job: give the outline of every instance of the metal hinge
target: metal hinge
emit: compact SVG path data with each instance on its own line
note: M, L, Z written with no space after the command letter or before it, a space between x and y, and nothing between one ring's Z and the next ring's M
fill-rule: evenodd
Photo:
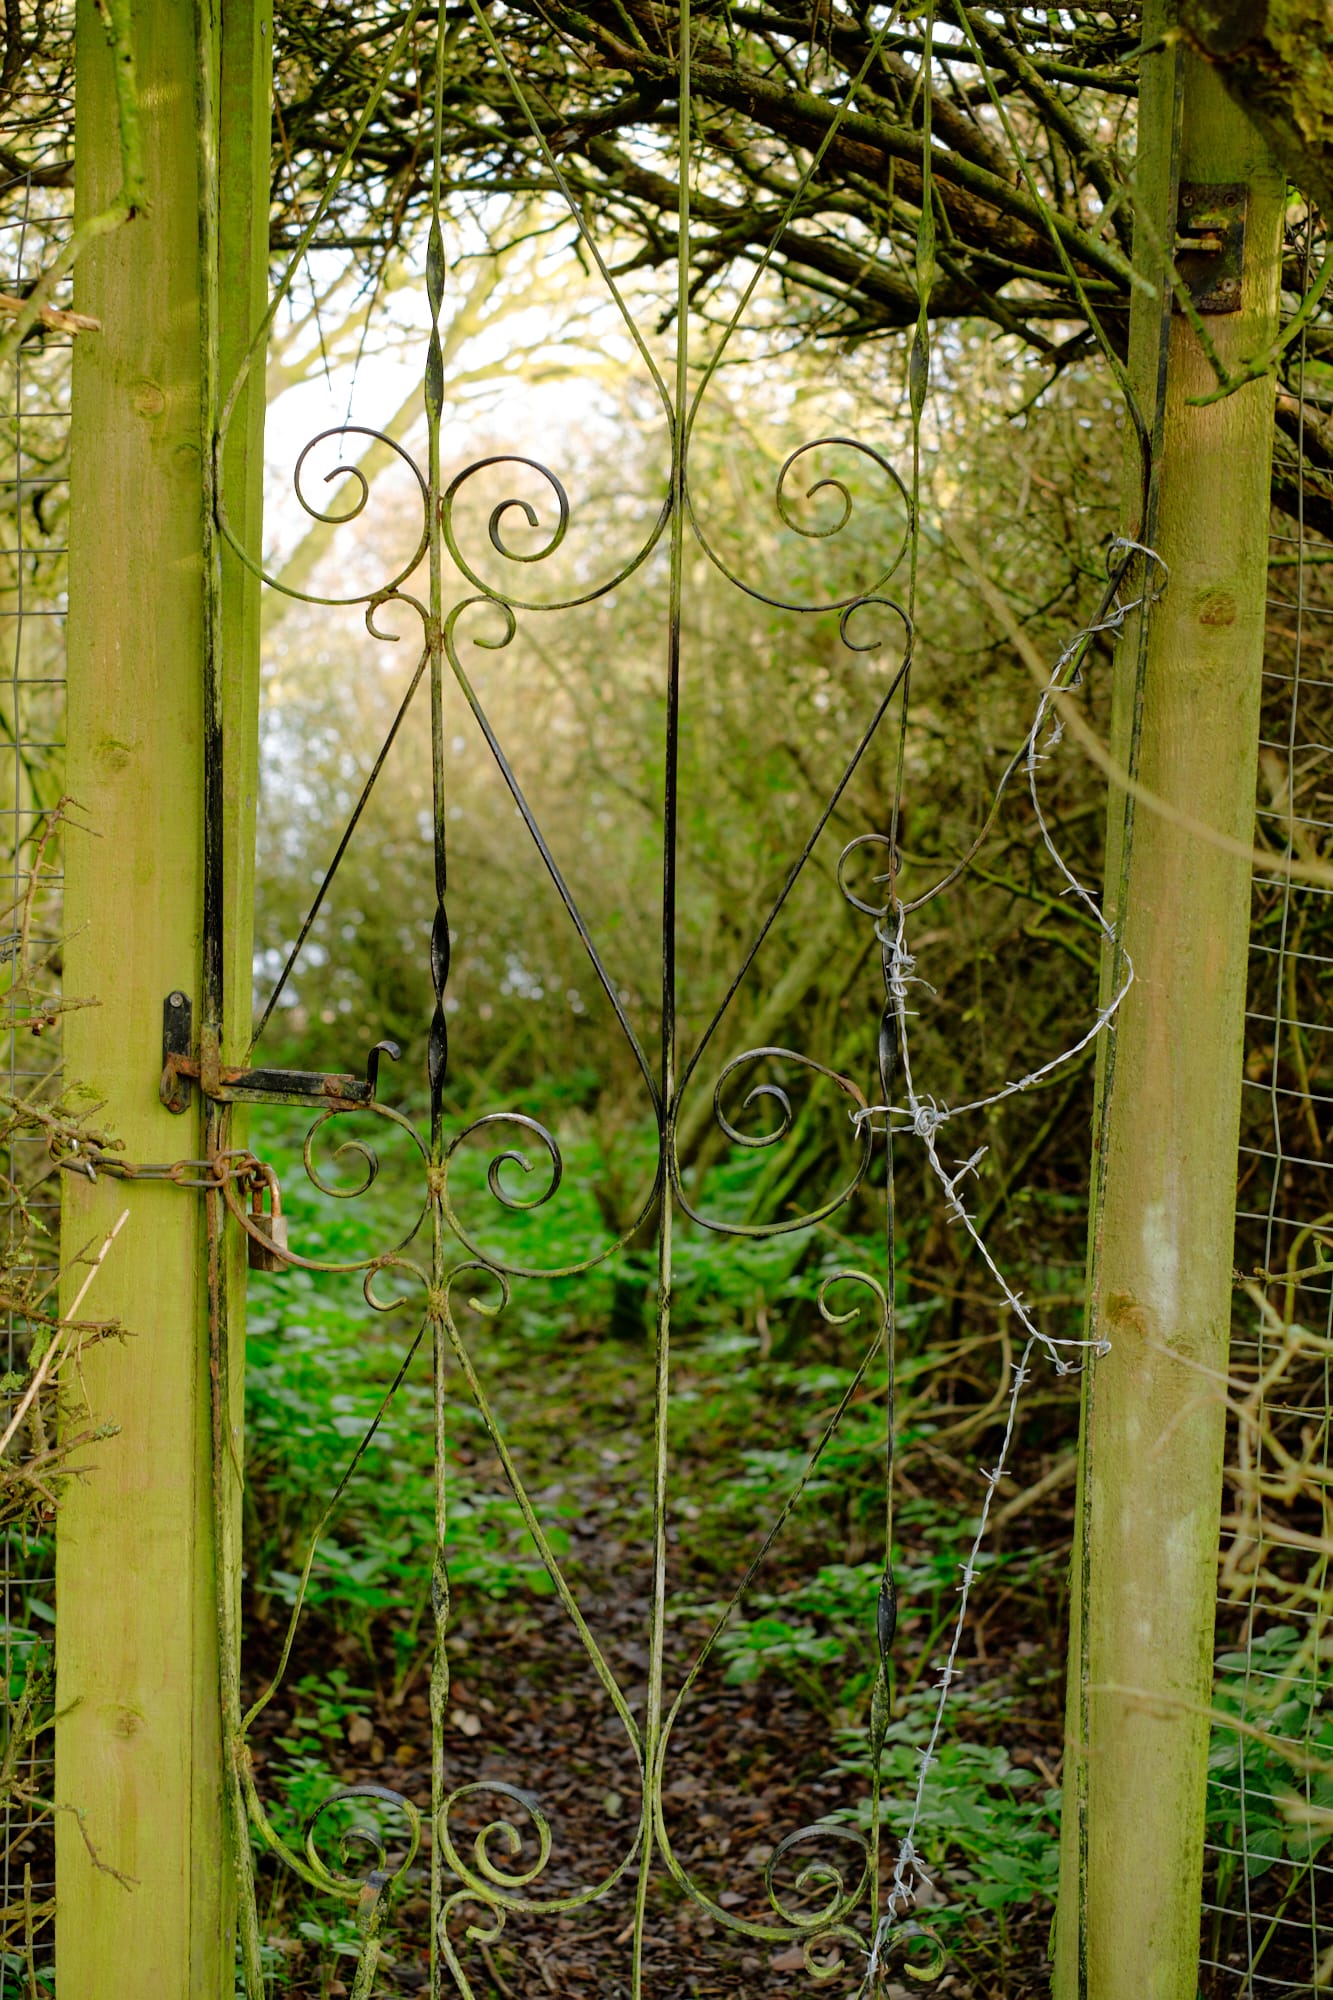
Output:
M1242 281L1248 190L1245 183L1208 183L1184 181L1180 184L1175 258L1176 268L1188 291L1195 310L1202 315L1238 312L1242 302Z
M163 1066L159 1092L163 1105L172 1113L184 1113L189 1107L196 1082L207 1097L217 1101L259 1101L313 1105L324 1109L349 1110L375 1102L380 1056L399 1061L402 1049L392 1040L382 1040L370 1050L364 1079L351 1075L248 1068L220 1063L216 1052L193 1054L192 1009L189 997L179 990L168 995L163 1004Z

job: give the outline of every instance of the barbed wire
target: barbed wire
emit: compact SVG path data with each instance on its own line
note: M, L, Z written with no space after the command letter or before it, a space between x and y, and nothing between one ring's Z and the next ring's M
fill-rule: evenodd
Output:
M928 1737L919 1754L919 1771L907 1825L899 1843L885 1908L872 1941L862 1993L870 1992L893 1927L930 1881L916 1846L930 1774L936 1763L995 1493L1005 1474L1016 1433L1022 1393L1031 1378L1031 1357L1040 1349L1060 1377L1077 1372L1086 1354L1106 1355L1111 1345L1104 1337L1057 1337L1039 1324L989 1248L960 1191L969 1176L977 1176L988 1149L983 1143L950 1169L940 1157L939 1136L947 1125L965 1116L986 1113L1003 1102L1036 1087L1073 1061L1109 1029L1134 981L1133 966L1119 939L1117 926L1063 856L1042 804L1040 774L1064 739L1063 723L1054 706L1083 683L1086 654L1095 637L1121 632L1132 614L1150 609L1168 584L1167 566L1152 547L1118 536L1108 547L1109 590L1097 614L1064 645L1040 694L1024 745L999 782L996 802L1016 764L1022 768L1041 843L1066 885L1062 893L1076 899L1094 920L1114 970L1115 988L1083 1033L1023 1076L963 1104L950 1108L918 1088L911 1059L911 988L930 989L907 942L908 908L894 896L888 914L876 922L905 1102L872 1105L851 1114L854 1127L882 1118L887 1139L906 1133L921 1143L950 1220L960 1224L999 1288L1003 1309L1014 1314L1026 1337L1018 1361L1011 1363L1003 1433L993 1469L980 1471L985 1489L977 1525L957 1586L959 1602L936 1686L937 1696ZM1136 595L1122 597L1120 586L1134 557L1141 558L1143 585Z

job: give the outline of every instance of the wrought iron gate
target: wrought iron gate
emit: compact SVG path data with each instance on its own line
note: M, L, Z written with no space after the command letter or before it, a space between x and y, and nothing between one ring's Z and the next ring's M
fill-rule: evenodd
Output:
M939 1677L933 1728L921 1746L922 1786L938 1746L980 1544L1034 1359L1068 1373L1082 1344L1044 1334L977 1234L963 1191L980 1154L949 1167L939 1154L948 1121L1039 1082L1085 1047L1115 1010L1131 972L1077 1043L991 1095L952 1109L934 1101L912 1069L912 912L956 878L968 857L911 904L895 895L898 792L837 859L836 887L872 933L877 978L864 999L878 1026L878 1063L862 1078L840 1073L830 1052L763 1044L708 1067L728 1006L783 914L862 759L906 706L916 577L915 469L902 474L873 443L842 436L812 439L782 463L772 501L784 529L818 545L844 532L854 512L847 457L878 482L882 507L868 537L877 559L856 588L810 604L759 587L715 548L691 482L691 441L698 413L763 270L761 264L701 366L690 352L692 249L688 172L680 173L674 372L659 368L483 8L471 12L551 183L557 189L656 396L670 446L663 499L633 555L562 600L523 589L526 567L554 556L570 527L574 506L557 472L515 447L447 473L440 318L449 281L441 219L447 164L441 156L443 60L412 70L436 79L432 210L426 276L431 322L424 353L425 462L385 433L352 422L312 438L295 462L296 495L315 519L354 523L368 498L363 476L349 505L319 508L302 485L323 452L378 440L409 477L420 509L420 533L392 573L327 603L359 604L377 641L419 634L401 703L259 1023L262 1036L412 704L431 706L433 884L425 1127L381 1098L380 1043L363 1078L222 1066L212 1019L197 1040L182 995L167 1001L163 1098L182 1107L197 1083L217 1110L212 1186L266 1263L317 1272L362 1271L369 1305L384 1310L412 1291L421 1318L397 1381L424 1343L434 1367L436 1544L430 1601L437 1639L430 1685L433 1765L429 1828L407 1794L379 1784L354 1785L323 1801L297 1850L275 1829L250 1759L234 1664L226 1667L246 1991L264 1990L250 1831L307 1885L355 1909L360 1939L354 1994L370 1995L392 1899L429 1832L432 1988L472 1995L469 1949L494 1942L508 1917L571 1912L635 1880L631 1991L645 1991L644 1922L649 1878L660 1869L722 1929L801 1952L809 1972L873 1993L890 1973L930 1981L945 1965L938 1937L910 1915L920 1878L912 1818L881 1886L879 1765L889 1714L886 1673L897 1620L890 1547L895 1345L892 1135L903 1132L922 1147L944 1213L970 1235L1022 1337L1006 1395L1007 1423ZM867 1729L872 1792L864 1831L831 1822L793 1828L776 1841L765 1872L769 1914L747 1918L696 1877L675 1850L663 1803L673 1726L851 1402L871 1388L882 1398L885 1458L884 1566L875 1615L879 1661ZM537 1207L557 1195L564 1166L557 1136L518 1102L457 1124L448 1115L451 944L446 742L451 704L470 709L631 1057L656 1123L656 1171L639 1215L616 1239L553 1273L492 1252L450 1183L462 1147L485 1144L489 1195L506 1212ZM686 1221L722 1235L778 1235L832 1217L868 1186L883 1195L884 1263L830 1274L818 1299L826 1320L864 1327L864 1351L823 1435L675 1692L666 1675L673 1241ZM678 1031L677 876L683 608L690 551L697 551L741 593L835 623L843 649L881 656L861 729L709 1023L685 1048ZM647 1048L469 672L469 648L506 649L526 624L605 597L656 560L663 568L664 709L660 1045ZM451 1685L445 1640L457 1613L446 1558L445 1376L452 1370L465 1382L580 1648L623 1728L641 1784L641 1802L621 1859L605 1878L563 1895L542 1885L555 1834L543 1803L507 1779L457 1776L443 1748ZM652 1595L646 1622L647 1695L639 1712L595 1637L509 1449L469 1337L467 1311L496 1312L526 1280L591 1272L651 1232L655 1248ZM418 1162L420 1212L402 1240L355 1266L306 1258L267 1212L263 1166L226 1140L226 1106L258 1098L314 1108L306 1155L332 1121L361 1118L402 1135ZM708 1092L722 1135L735 1148L779 1148L792 1129L799 1081L831 1089L851 1121L854 1155L845 1181L808 1211L755 1224L709 1214L681 1171L676 1134L687 1093ZM1039 804L1039 769L1056 735L1053 697L1077 680L1092 631L1116 628L1128 609L1121 587L1133 551L1121 545L1097 618L1065 648L1005 779L1027 784L1039 834L1070 891L1107 934L1095 903L1061 861ZM414 5L271 304L269 321L287 294L379 95L448 24L423 17ZM489 511L487 554L469 546L462 516L471 481L499 467L515 489ZM683 6L677 64L680 157L691 153L691 17ZM235 383L221 385L220 454L245 377L263 362L266 320ZM217 493L217 526L239 558L271 587L285 588L231 530L225 489ZM930 359L923 325L913 360L913 415L919 425ZM207 922L215 967L222 916L217 855ZM216 736L209 749L216 807L226 746ZM236 1637L224 1591L225 1656L234 1662ZM226 1481L226 1429L217 1423L219 1488ZM450 598L448 562L468 586Z

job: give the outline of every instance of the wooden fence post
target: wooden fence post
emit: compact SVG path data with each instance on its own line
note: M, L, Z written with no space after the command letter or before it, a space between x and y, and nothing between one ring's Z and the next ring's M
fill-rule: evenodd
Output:
M200 51L214 40L205 9L173 0L134 0L133 22L147 197L143 213L89 247L76 269L77 305L102 323L76 347L73 395L67 785L92 833L67 837L65 993L100 1003L66 1016L65 1075L95 1088L131 1162L199 1159L205 1140L200 1103L176 1117L159 1103L163 997L179 989L201 1015L204 831L207 389L208 297L200 198L215 148L200 138ZM82 1368L94 1416L119 1427L61 1505L57 1557L57 1975L60 2000L122 2000L131 1992L175 2000L229 2000L235 1983L219 1701L218 1576L211 1470L210 1371L203 1195L171 1185L65 1177L61 1255L67 1266L125 1208L130 1213L84 1310L123 1321L130 1338L89 1350ZM119 184L119 137L111 53L94 0L78 0L77 213L94 214ZM224 126L248 104L249 136L267 166L266 47L253 48L261 11L247 4L222 21ZM227 815L227 895L238 900L222 973L228 999L248 1022L250 869L240 858L255 810L252 757ZM217 251L234 301L242 260L266 234L266 203L235 164L232 195ZM220 626L240 664L255 611L234 574L223 579ZM254 726L253 662L233 674L223 705L243 734ZM253 413L237 434L254 439Z
M1103 1066L1090 1250L1089 1331L1112 1344L1087 1370L1073 1580L1055 2000L1193 2000L1197 1991L1208 1718L1220 1513L1250 891L1250 864L1122 794L1112 800L1106 890L1136 972ZM1252 839L1265 609L1273 391L1271 376L1205 407L1189 405L1216 382L1197 335L1178 311L1166 324L1156 299L1134 296L1130 371L1156 442L1156 497L1144 519L1137 452L1129 476L1128 532L1150 541L1170 570L1164 596L1119 643L1114 740L1122 764L1137 749L1138 777L1176 810L1247 846ZM1208 69L1168 41L1144 61L1135 263L1154 275L1177 233L1176 181L1244 185L1248 200L1240 309L1205 320L1222 361L1233 371L1264 350L1276 328L1284 183L1260 139ZM1145 46L1170 25L1160 0L1144 23Z

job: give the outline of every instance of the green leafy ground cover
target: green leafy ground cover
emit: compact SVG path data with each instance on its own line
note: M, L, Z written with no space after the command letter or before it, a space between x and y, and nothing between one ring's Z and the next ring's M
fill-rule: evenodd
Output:
M666 1792L673 1837L693 1874L739 1914L763 1914L762 1865L781 1835L813 1820L864 1827L869 1813L866 1714L873 1671L884 1443L883 1385L872 1378L852 1406L771 1559L725 1633L674 1738ZM922 1912L950 1946L949 1991L1014 2000L1044 1992L1057 1866L1067 1502L1056 1490L995 1537L985 1554L939 1757L925 1788L918 1843L935 1885ZM678 1681L859 1361L858 1328L826 1326L814 1304L823 1278L877 1246L814 1229L758 1245L687 1237L678 1260L668 1679ZM428 1803L432 1399L427 1356L419 1352L320 1541L288 1677L254 1733L261 1793L289 1839L334 1786L371 1778ZM546 1884L559 1891L608 1873L625 1848L639 1801L632 1759L556 1599L464 1384L448 1381L453 1682L446 1752L452 1783L486 1776L528 1787L551 1809L556 1846ZM499 1319L467 1315L466 1335L548 1535L633 1703L642 1701L649 1564L649 1275L632 1254L627 1268L577 1280L520 1283ZM273 1666L313 1529L396 1373L417 1324L412 1312L371 1315L354 1283L295 1272L255 1280L250 1326L246 1539L247 1679L257 1690ZM946 1302L902 1289L896 1567L902 1604L883 1772L888 1847L906 1824L973 1525L989 1434L984 1422L952 1451ZM1216 1843L1234 1836L1242 1749L1248 1790L1250 1896L1268 1962L1280 1964L1284 1925L1308 1908L1309 1867L1327 1836L1292 1817L1298 1793L1324 1806L1333 1787L1303 1770L1295 1745L1323 1694L1296 1663L1288 1686L1275 1653L1271 1742L1216 1730L1208 1810ZM514 1921L472 1968L478 1991L616 1994L626 1991L628 1896L615 1894L574 1919ZM650 1906L655 1993L768 1997L802 1987L792 1956L729 1936L667 1883ZM322 1998L350 1990L355 1924L263 1863L264 1927L274 1992ZM390 1162L370 1195L344 1203L307 1186L284 1134L261 1140L282 1173L296 1248L329 1261L369 1254L410 1216L410 1175ZM508 1250L539 1263L598 1230L595 1141L569 1140L563 1210L523 1216ZM427 1913L424 1881L414 1881L397 1908L384 1990L422 1990ZM1075 1411L1038 1403L1016 1464L1017 1481L1036 1480L1066 1446ZM1223 1660L1218 1714L1236 1712L1247 1668L1241 1654ZM742 1205L753 1165L741 1160L721 1169L721 1197ZM482 1162L459 1175L460 1210L485 1198ZM1236 1919L1218 1920L1213 1957L1233 1945Z
M742 1912L762 1913L762 1860L780 1836L813 1819L864 1825L869 1784L865 1733L882 1537L885 1421L881 1379L871 1372L746 1603L733 1618L674 1739L667 1801L686 1816L691 1869ZM687 1236L677 1261L677 1369L673 1396L671 1674L683 1671L850 1379L871 1329L825 1325L815 1306L820 1283L857 1254L873 1270L876 1246L812 1229L754 1245ZM334 1784L377 1775L426 1800L432 1425L429 1364L419 1353L321 1541L289 1677L257 1731L262 1793L289 1837ZM1058 1793L1058 1550L1039 1555L1027 1523L986 1555L980 1613L966 1643L945 1748L927 1788L919 1846L938 1884L931 1917L962 1951L974 1991L1039 1991L1055 1870ZM552 1543L633 1699L642 1697L650 1531L648 1274L631 1254L628 1268L550 1284L522 1282L498 1321L469 1316L466 1332ZM464 1777L502 1774L560 1802L555 1867L582 1881L613 1864L638 1801L635 1781L463 1384L450 1381L451 1765ZM256 1685L271 1665L319 1514L395 1374L416 1326L410 1310L377 1321L349 1283L294 1272L255 1282L248 1346L247 1668ZM981 1486L961 1460L934 1465L942 1302L903 1293L899 1423L906 1469L897 1516L897 1570L902 1606L884 1774L889 1835L904 1827ZM769 1993L799 1985L781 1955L726 1936L673 1890L656 1899L653 1965L661 1993ZM563 1991L618 1992L627 1966L623 1927L596 1904L577 1928L511 1924L477 1979L497 1995L537 1977ZM329 1261L368 1253L409 1209L407 1176L389 1166L370 1196L344 1203L303 1185L291 1156L265 1137L289 1193L294 1248ZM272 1873L264 1879L276 1990L337 1994L355 1932ZM568 1241L596 1233L595 1145L567 1145L567 1202L522 1218L519 1256L555 1261ZM409 1892L388 1977L410 1992L420 1979L424 1907ZM743 1205L755 1168L742 1159L715 1174L714 1197ZM485 1192L481 1162L459 1182L460 1209ZM1057 1434L1039 1412L1039 1453ZM626 1287L641 1293L627 1336Z

